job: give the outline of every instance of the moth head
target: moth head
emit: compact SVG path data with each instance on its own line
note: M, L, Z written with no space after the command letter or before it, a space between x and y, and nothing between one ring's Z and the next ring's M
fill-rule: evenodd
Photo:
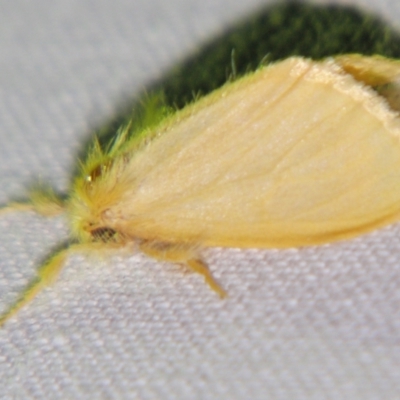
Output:
M121 241L121 236L114 227L115 222L109 209L118 201L120 195L114 191L119 168L118 170L119 163L114 159L101 154L93 150L92 154L86 162L82 165L81 173L74 179L70 197L68 203L68 211L70 218L72 235L74 239L80 242L84 242L117 243Z
M93 172L92 179L89 187L86 180L81 178L75 183L68 206L69 219L71 224L71 232L74 239L81 242L119 243L122 237L114 226L115 224L109 209L110 203L110 198L109 191L104 189L94 177L97 172Z

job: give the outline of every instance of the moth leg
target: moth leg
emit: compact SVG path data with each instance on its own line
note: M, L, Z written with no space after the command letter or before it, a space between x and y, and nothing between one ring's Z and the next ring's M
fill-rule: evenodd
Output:
M208 266L199 258L186 259L186 263L193 271L203 275L206 282L210 287L213 290L222 298L226 297L227 295L226 291L216 282L208 268Z
M71 253L79 251L92 251L94 254L101 253L105 250L103 243L100 247L98 244L90 243L84 243L82 244L74 244L61 250L48 259L39 269L37 276L32 282L30 282L22 293L17 299L0 317L0 327L9 319L13 316L23 307L32 301L36 296L40 292L55 281L58 277L64 265L67 256Z
M69 251L68 248L60 251L43 264L41 268L39 269L37 277L27 286L23 292L11 307L2 314L0 318L0 327L10 318L17 313L20 309L31 301L42 290L56 279L60 272L64 263L66 257Z
M214 278L205 262L201 259L193 247L184 246L177 244L164 243L148 241L142 241L139 245L141 251L147 255L159 260L164 261L179 263L186 265L193 271L202 275L209 286L214 291L222 298L226 297L227 293Z

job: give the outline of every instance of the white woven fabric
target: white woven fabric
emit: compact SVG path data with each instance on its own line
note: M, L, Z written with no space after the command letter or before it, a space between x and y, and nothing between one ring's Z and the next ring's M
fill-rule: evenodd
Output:
M223 302L204 284L199 276L182 272L178 266L154 261L140 254L97 259L77 255L69 258L59 280L0 330L0 399L284 399L400 399L400 224L351 241L301 250L269 251L226 249L209 249L204 253L215 276L230 294ZM77 153L93 128L109 118L124 100L131 97L197 46L264 1L220 0L38 0L34 2L2 0L0 4L0 201L4 203L24 193L24 187L38 177L65 190ZM26 213L0 215L0 307L4 310L34 274L36 268L55 245L67 237L67 225L62 218L49 220ZM400 7L394 10L395 2L358 0L370 9L376 7L394 21L400 20Z

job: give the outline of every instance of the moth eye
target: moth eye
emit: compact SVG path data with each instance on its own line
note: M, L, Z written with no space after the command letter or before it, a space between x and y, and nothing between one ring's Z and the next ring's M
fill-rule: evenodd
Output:
M91 170L91 171L86 177L86 181L90 183L94 182L95 180L104 175L111 166L113 161L109 160L108 161L103 163L99 164Z
M93 241L100 242L106 242L115 241L117 232L111 228L107 227L102 227L92 230L90 233L92 237Z

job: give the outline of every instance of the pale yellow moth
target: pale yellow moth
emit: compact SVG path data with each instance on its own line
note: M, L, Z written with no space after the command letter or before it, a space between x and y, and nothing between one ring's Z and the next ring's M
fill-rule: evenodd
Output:
M226 293L213 278L201 256L201 249L207 246L219 246L249 248L280 248L321 244L351 238L400 219L400 122L398 112L400 65L398 61L383 58L347 55L318 62L294 57L265 67L223 87L167 117L154 127L133 139L127 137L128 127L122 128L117 138L105 153L95 142L65 201L46 193L35 194L29 204L11 205L8 209L30 209L49 216L65 210L71 223L72 245L56 253L39 269L38 276L0 320L0 325L57 277L67 255L74 251L107 253L113 249L138 247L141 251L157 259L180 263L203 275L206 281L221 297Z

